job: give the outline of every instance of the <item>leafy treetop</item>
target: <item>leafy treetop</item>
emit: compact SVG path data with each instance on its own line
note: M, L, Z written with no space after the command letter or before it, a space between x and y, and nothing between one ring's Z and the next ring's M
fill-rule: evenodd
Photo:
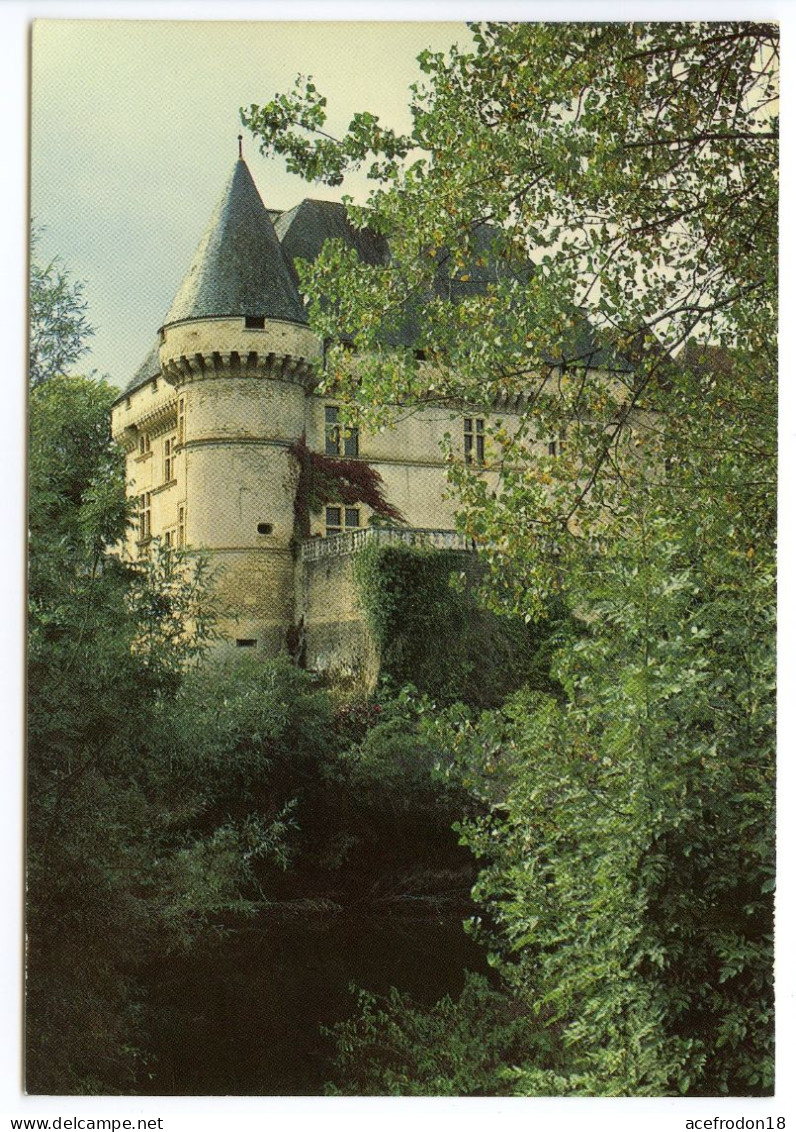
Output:
M55 376L64 373L90 349L85 340L94 333L86 314L87 306L83 296L83 284L71 279L68 271L57 257L45 265L40 262L37 255L38 232L34 227L31 238L29 346L29 380L32 388Z
M554 573L541 565L553 549L557 565L573 534L596 530L612 512L619 516L636 473L667 462L666 439L641 410L678 414L680 393L672 359L691 338L731 348L734 366L771 385L775 367L776 309L778 28L765 22L475 24L472 47L418 57L425 79L412 89L412 132L397 138L372 115L358 115L340 140L325 134L326 102L311 81L301 79L293 92L241 113L265 152L284 156L290 168L337 184L344 172L368 162L374 188L365 208L348 207L353 220L389 237L390 264L370 266L333 241L301 273L314 327L330 346L325 384L366 419L383 423L393 405L410 406L436 396L455 404L493 404L522 395L523 416L519 431L492 420L489 439L490 464L499 473L497 490L489 492L474 470L450 465L465 508L466 533L486 548L503 574L532 559L535 585L522 575L515 590L518 599L554 585ZM439 294L440 270L456 283L489 260L491 283L450 303ZM414 351L386 348L397 317L410 310L417 332ZM567 433L566 458L538 461L539 443ZM531 259L531 276L515 266Z

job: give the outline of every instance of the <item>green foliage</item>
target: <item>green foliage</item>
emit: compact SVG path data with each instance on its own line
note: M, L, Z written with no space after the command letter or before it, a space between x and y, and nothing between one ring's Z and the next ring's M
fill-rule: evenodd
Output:
M522 1000L545 1005L567 1048L566 1071L548 1075L529 1065L517 1075L516 1092L626 1095L767 1093L772 1088L772 1038L773 717L768 693L774 672L766 572L741 566L734 581L743 595L745 617L728 621L728 572L710 585L701 569L672 567L682 548L648 520L634 532L640 543L635 560L616 560L601 570L600 622L587 640L559 657L557 671L568 699L517 702L499 718L457 733L460 766L469 777L487 749L491 773L475 774L478 794L491 810L462 830L466 841L486 862L475 892L497 925L489 944Z
M36 386L30 394L30 506L28 708L27 1088L34 1093L129 1092L143 1070L136 974L150 955L188 946L210 920L233 908L243 909L242 891L251 883L251 862L259 855L282 856L287 829L284 814L251 815L234 825L225 814L212 826L199 831L196 817L207 804L208 786L194 776L189 787L172 772L163 725L187 664L200 659L212 632L212 607L206 595L206 572L202 562L157 546L147 561L127 565L110 552L109 544L122 536L127 520L122 455L109 438L109 409L116 392L103 383L57 375Z
M622 438L639 425L635 411L653 399L657 408L668 403L671 357L690 337L735 346L751 357L769 354L776 337L777 130L778 32L774 24L724 23L483 24L473 27L474 49L419 57L427 81L412 93L412 133L403 143L405 161L383 147L380 126L312 148L313 131L323 131L326 101L315 91L289 96L279 119L250 110L246 120L266 151L289 154L295 168L315 177L326 158L335 173L366 158L360 147L386 161L366 208L348 210L354 220L390 237L390 264L368 265L330 243L303 278L314 328L329 345L325 386L353 404L362 419L382 424L394 405L406 407L434 399L484 406L521 393L526 407L517 433L495 422L488 441L499 488L486 491L477 468L453 465L466 533L482 546L523 613L537 614L560 583L559 551L581 530L594 526L606 506L622 506ZM455 288L484 267L492 264L492 281L452 303L437 293L441 269ZM415 351L387 350L396 313L411 310L416 327ZM567 458L541 461L531 457L533 444L567 433ZM615 370L613 384L601 379L600 366ZM532 272L515 270L531 256Z
M446 817L448 826L456 813L451 795L435 780L438 754L436 745L425 738L423 727L425 713L434 708L427 697L418 694L417 689L407 686L396 697L383 700L360 741L341 751L337 757L337 763L343 774L346 788L364 808L381 810L406 819L410 817L434 824Z
M331 1029L336 1045L336 1082L327 1087L327 1094L373 1096L510 1096L510 1066L536 1048L541 1059L547 1053L546 1040L534 1017L520 1008L508 996L492 988L484 977L468 973L463 991L456 1001L448 995L429 1008L423 1008L394 989L384 1000L363 991L358 991L358 1016Z
M308 674L283 660L263 661L235 658L234 663L210 662L188 674L174 700L162 708L161 726L173 750L168 773L188 795L200 791L214 822L226 815L242 816L255 812L274 817L313 787L320 767L329 760L332 711L328 693L317 688Z
M119 392L105 382L78 377L54 376L30 392L29 451L30 524L35 549L42 542L51 556L60 545L65 556L79 554L89 556L100 553L124 533L127 514L124 493L124 463L121 451L110 439L110 407Z
M421 692L447 703L459 699L475 706L493 706L523 683L550 690L549 661L554 643L566 629L560 610L552 610L548 619L532 622L491 612L479 601L479 582L484 576L471 554L432 550L401 544L390 545L368 544L358 553L354 568L362 606L380 651L380 670L383 678L396 687L412 684Z
M31 388L35 388L55 376L62 375L87 352L86 339L94 332L87 320L82 284L71 280L68 272L57 258L42 266L37 257L37 233L34 227L31 238L31 251L29 305L30 318L29 331L29 380Z
M262 107L252 105L248 111L241 110L241 122L256 134L271 141L261 143L261 152L266 153L272 148L286 158L286 166L290 172L298 172L312 180L321 180L330 185L340 185L348 162L361 162L373 146L374 140L388 162L394 162L395 158L405 157L411 142L380 126L378 117L366 112L356 114L350 124L346 140L341 144L321 131L326 119L326 100L318 91L311 77L297 76L294 93L275 95L274 99ZM301 131L309 131L320 135L311 141L302 135ZM374 167L374 171L384 169L383 165Z
M435 706L413 688L403 688L397 695L382 688L378 699L339 707L329 728L324 729L327 746L323 756L316 761L300 796L300 854L295 863L293 880L300 885L302 868L310 885L350 889L355 904L363 901L363 890L404 892L432 900L436 884L449 887L449 872L469 868L468 857L457 846L450 829L467 798L457 782L437 780L438 754L436 744L425 739L424 718ZM470 886L465 878L464 893Z
M373 155L376 190L352 218L390 238L390 264L366 265L331 245L303 275L314 327L329 342L326 386L376 424L390 417L390 406L442 402L489 407L522 397L522 420L515 430L494 412L487 438L488 471L449 460L463 530L492 569L494 603L533 620L555 593L585 628L581 638L561 650L552 669L563 695L518 697L477 720L453 707L435 725L441 768L468 789L481 811L462 825L462 836L484 863L477 890L490 918L478 927L519 1010L537 1011L556 1057L539 1059L532 1044L512 1068L511 1091L521 1095L764 1094L772 1089L772 993L774 569L776 415L778 32L774 24L724 23L485 24L473 26L473 48L420 56L427 82L412 93L412 133L391 156L367 119L338 143L297 145L326 121L323 99L312 91L312 116L304 118L300 92L279 122L248 116L266 149L289 154L294 167L342 173ZM396 317L411 310L424 358L386 348ZM564 454L538 457L540 443L565 435ZM463 287L487 263L492 277L480 288ZM370 1027L394 1033L393 1014ZM440 298L441 274L458 301ZM371 1031L363 1048L379 1056Z

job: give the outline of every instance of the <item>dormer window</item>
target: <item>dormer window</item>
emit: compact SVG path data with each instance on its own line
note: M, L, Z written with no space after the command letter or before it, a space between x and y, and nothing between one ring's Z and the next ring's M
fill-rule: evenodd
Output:
M245 328L250 329L264 329L265 325L265 320L264 316L245 316L244 323L245 321Z

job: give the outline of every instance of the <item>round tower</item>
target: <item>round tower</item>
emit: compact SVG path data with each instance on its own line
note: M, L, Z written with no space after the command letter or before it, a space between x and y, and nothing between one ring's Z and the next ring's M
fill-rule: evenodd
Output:
M294 500L297 469L288 447L305 433L305 399L319 351L318 339L308 329L305 313L274 228L242 156L234 169L160 332L159 362L162 375L177 392L175 458L179 463L183 498L177 501L181 543L206 555L216 575L215 587L222 607L222 629L233 646L271 655L283 650L293 620L294 570Z

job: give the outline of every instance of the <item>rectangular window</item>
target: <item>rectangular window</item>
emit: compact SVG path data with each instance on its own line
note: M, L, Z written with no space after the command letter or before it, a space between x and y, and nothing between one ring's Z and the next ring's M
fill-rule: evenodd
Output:
M236 646L240 648L251 648L256 647L257 643L257 639L236 639Z
M183 395L178 399L177 416L177 428L176 441L177 445L183 445L185 442L185 399Z
M148 540L151 536L151 492L147 492L139 495L139 541Z
M325 406L325 454L336 456L339 454L340 439L340 428L337 422L338 418L338 411L337 407Z
M178 507L177 545L179 548L184 548L186 544L186 505L181 503Z
M176 445L176 437L169 437L164 440L164 483L169 483L176 478L175 473L175 458L174 453Z
M176 544L176 530L171 529L164 532L164 543L167 548L173 548Z
M149 435L145 433L139 433L138 448L139 455L145 455L149 453L151 449L151 441Z
M339 422L339 409L334 406L325 406L325 454L332 456L358 457L359 453L358 436L358 428L343 428Z
M464 454L465 462L483 464L485 460L485 420L480 418L464 418Z
M245 328L256 329L264 329L265 324L265 320L264 316L245 316L244 323L245 321Z
M360 528L360 512L358 508L354 508L334 506L328 506L326 510L326 531L327 537L343 533Z
M551 457L557 457L563 454L566 447L566 441L563 435L552 440L548 444L548 452Z

